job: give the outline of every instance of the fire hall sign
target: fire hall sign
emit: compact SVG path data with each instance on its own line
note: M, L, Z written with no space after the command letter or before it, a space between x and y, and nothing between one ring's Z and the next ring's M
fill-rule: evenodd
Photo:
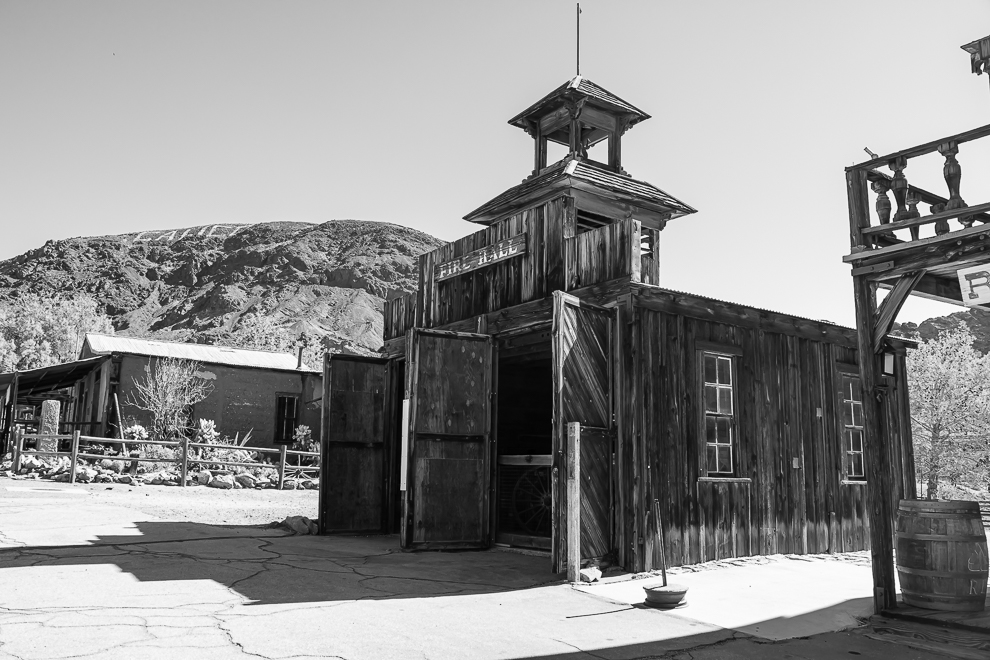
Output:
M437 282L476 270L518 256L525 255L527 251L526 232L484 248L472 252L467 255L436 265L434 275Z
M957 275L960 283L962 301L964 305L972 306L990 303L990 264L985 264L964 268L957 271Z

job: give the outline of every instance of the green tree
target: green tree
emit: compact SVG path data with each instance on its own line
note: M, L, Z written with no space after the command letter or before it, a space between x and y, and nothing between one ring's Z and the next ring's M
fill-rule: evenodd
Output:
M988 452L988 428L990 424L990 357L984 356L973 347L973 336L966 328L960 327L921 344L918 349L909 352L907 361L916 467L923 482L927 484L928 499L938 498L946 485L964 485L978 488L984 486Z
M110 319L100 311L97 302L85 295L70 297L47 297L34 294L26 294L8 301L0 302L0 371L26 370L76 360L87 332L112 334L114 329Z

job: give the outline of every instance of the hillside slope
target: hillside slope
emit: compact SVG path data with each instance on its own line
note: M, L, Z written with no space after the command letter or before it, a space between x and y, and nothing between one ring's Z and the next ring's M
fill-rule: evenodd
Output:
M391 224L351 220L336 220L321 224L282 222L247 225L211 225L186 229L49 241L42 247L0 263L0 299L12 299L24 291L47 295L88 293L103 307L120 333L184 341L210 341L211 335L235 329L243 316L256 314L271 317L281 326L326 337L328 346L365 353L381 347L384 301L416 287L417 256L442 244L440 240L416 230Z

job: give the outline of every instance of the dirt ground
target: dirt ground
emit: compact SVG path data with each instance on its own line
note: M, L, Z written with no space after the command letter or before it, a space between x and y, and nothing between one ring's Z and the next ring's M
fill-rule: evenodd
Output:
M281 491L273 489L253 489L225 490L198 486L194 487L140 486L135 487L118 484L56 484L41 480L23 480L0 478L0 491L7 487L39 489L63 488L87 491L89 502L117 505L139 510L162 520L195 522L207 524L246 525L264 525L282 520L288 516L305 516L315 520L318 516L318 490L301 490Z

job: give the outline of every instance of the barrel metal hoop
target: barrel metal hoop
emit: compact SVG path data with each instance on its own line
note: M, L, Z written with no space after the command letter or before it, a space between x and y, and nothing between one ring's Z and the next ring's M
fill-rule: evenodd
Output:
M920 569L901 566L897 566L897 571L907 574L914 575L947 578L956 578L975 579L988 577L988 569L977 571L959 571L951 572L942 570Z

